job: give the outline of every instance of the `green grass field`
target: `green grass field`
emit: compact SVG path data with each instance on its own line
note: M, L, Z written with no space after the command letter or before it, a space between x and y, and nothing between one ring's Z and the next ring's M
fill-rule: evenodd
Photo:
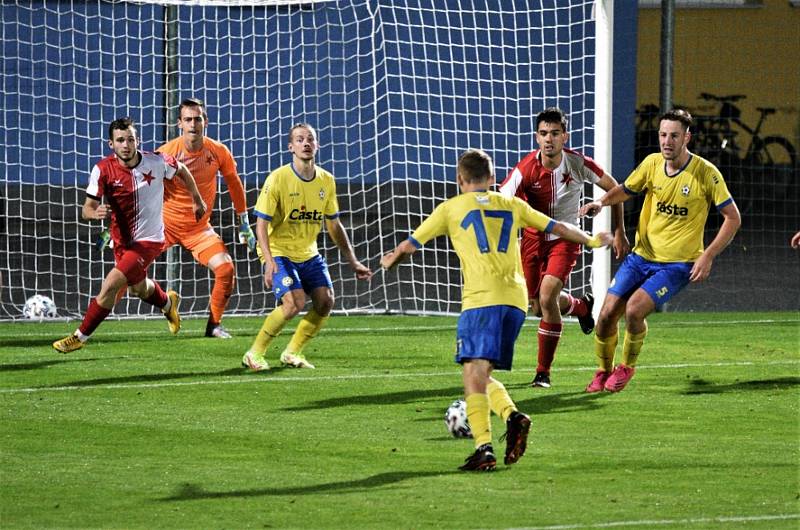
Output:
M518 343L514 372L497 372L519 406L534 422L527 453L515 466L502 466L492 474L467 474L456 470L472 449L472 441L449 438L442 418L448 404L462 395L459 367L453 363L455 318L383 316L335 317L306 351L318 370L281 369L255 374L238 365L262 319L227 319L234 340L202 339L203 320L187 320L179 337L169 336L164 320L105 322L84 349L63 356L49 345L75 328L76 323L0 323L0 396L2 420L0 453L0 527L5 528L576 528L698 528L797 529L800 524L800 317L788 313L732 314L655 314L635 378L621 394L588 395L582 391L595 370L592 342L574 322L566 324L549 391L526 386L533 376L536 321L527 322ZM268 359L275 365L291 329L272 346ZM504 427L496 417L493 424L496 450Z

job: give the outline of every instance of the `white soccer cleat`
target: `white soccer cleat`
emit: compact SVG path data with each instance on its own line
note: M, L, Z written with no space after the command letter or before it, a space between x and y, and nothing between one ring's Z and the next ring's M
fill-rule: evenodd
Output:
M285 350L280 357L280 362L284 365L290 366L296 368L302 368L315 369L315 366L306 360L305 356L301 354L292 353Z
M263 354L259 354L248 351L248 352L244 354L242 361L242 366L249 368L253 371L264 371L269 370L269 366Z

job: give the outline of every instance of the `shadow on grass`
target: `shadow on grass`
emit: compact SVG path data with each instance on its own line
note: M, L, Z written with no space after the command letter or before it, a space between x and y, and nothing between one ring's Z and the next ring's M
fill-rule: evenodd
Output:
M368 490L389 485L406 480L418 478L447 475L461 473L457 471L436 471L402 472L394 472L380 473L363 479L324 483L313 485L281 488L277 487L260 488L228 491L208 491L197 485L187 483L180 487L177 493L170 497L157 499L161 502L184 501L207 499L257 497L265 496L310 495L324 493L348 493Z
M41 347L51 349L51 345L54 340L57 340L63 337L54 335L52 339L48 340L44 340L40 337L21 337L9 339L10 338L3 338L0 342L0 347L13 347L36 348Z
M800 385L800 377L783 377L773 379L742 381L734 383L719 385L703 379L695 379L690 381L691 388L681 393L687 395L714 394L735 391L750 391L773 390L785 389L795 386Z
M530 414L535 415L555 413L598 410L604 406L600 400L609 395L607 392L587 393L583 391L555 393L549 390L540 392L537 390L531 390L538 395L527 399L517 399L516 403L520 411Z
M87 387L113 385L117 384L154 382L196 378L238 376L246 375L250 373L246 368L233 368L221 371L148 374L101 378L70 382L39 387L37 388ZM274 373L280 369L275 369L264 373Z
M463 386L443 388L425 390L413 390L407 391L333 398L314 401L303 405L288 407L282 410L291 411L301 411L330 408L354 405L389 405L419 401L431 398L440 398L444 401L459 399L463 394ZM447 402L442 410L443 413L450 402Z
M84 358L80 359L55 359L45 360L29 363L1 364L0 367L0 372L13 371L34 370L56 365L70 363L93 362L110 359L110 358Z

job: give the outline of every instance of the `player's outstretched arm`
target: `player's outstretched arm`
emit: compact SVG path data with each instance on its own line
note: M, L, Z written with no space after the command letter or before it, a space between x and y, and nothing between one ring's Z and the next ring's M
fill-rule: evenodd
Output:
M356 257L352 246L345 230L338 218L336 219L326 219L326 228L328 233L345 257L358 279L367 280L373 275L372 271L361 263Z
M612 245L616 259L621 259L630 252L630 243L625 232L624 213L623 202L612 205L612 223L614 227L614 241ZM619 184L610 174L604 173L597 184L600 188L608 192Z
M388 271L403 261L417 250L417 247L412 244L408 239L402 242L393 250L384 255L381 259L381 266Z
M605 206L612 206L623 202L630 198L630 195L626 192L621 184L617 184L603 195L600 199L590 202L581 207L580 212L580 216L586 216L593 217Z
M178 161L178 170L176 171L176 175L183 183L189 191L192 196L193 204L193 209L196 219L200 220L207 211L207 206L201 196L197 187L195 179L186 165Z
M613 235L609 232L600 232L596 235L592 236L575 226L568 223L557 222L552 229L552 233L566 240L584 245L593 248L597 248L609 245L613 243L614 239Z

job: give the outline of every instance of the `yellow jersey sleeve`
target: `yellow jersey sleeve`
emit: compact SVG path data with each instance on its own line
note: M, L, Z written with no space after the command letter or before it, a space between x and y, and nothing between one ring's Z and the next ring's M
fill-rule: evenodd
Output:
M464 283L462 293L462 310L495 305L511 305L526 311L528 303L526 284L522 273L518 239L519 229L525 226L532 226L545 231L551 229L554 222L519 199L505 197L495 192L469 192L442 202L410 237L409 241L418 248L439 235L448 235L459 259Z

